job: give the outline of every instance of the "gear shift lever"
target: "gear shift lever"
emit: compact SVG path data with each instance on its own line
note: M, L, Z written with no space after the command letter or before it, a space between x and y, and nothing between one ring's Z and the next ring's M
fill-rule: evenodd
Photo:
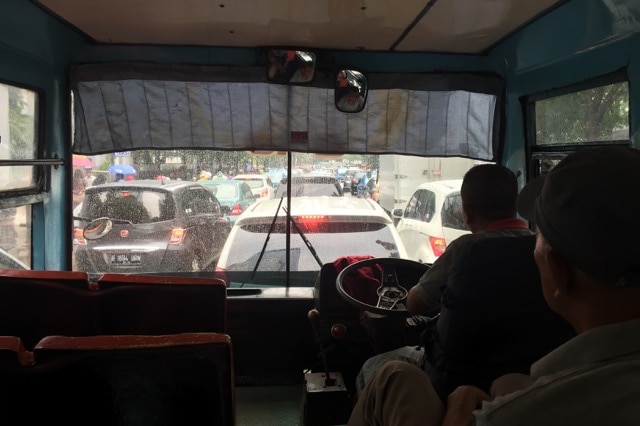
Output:
M321 358L324 370L326 376L325 381L325 386L333 386L337 383L335 378L331 378L330 374L324 346L320 335L319 328L319 319L320 313L315 309L311 309L308 313L308 317L314 330L317 342L319 346Z

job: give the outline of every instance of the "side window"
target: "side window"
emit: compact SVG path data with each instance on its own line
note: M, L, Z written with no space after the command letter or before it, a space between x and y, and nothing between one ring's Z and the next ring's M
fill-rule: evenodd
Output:
M219 202L215 196L212 195L208 197L208 202L209 212L213 212L216 214L221 214L221 207Z
M6 207L0 208L0 259L8 258L10 264L14 264L14 259L19 267L29 269L32 265L32 209L33 195L42 193L43 167L36 165L36 161L43 161L43 154L38 151L39 129L43 124L38 120L40 108L40 96L36 91L0 82L0 160L27 160L24 165L1 165L0 170L0 190L4 192L3 197ZM28 164L31 159L34 164Z
M243 183L241 187L244 193L244 197L245 199L249 199L254 198L253 194L251 190L248 185L245 184L247 183Z
M191 207L193 211L193 214L220 214L221 210L220 205L216 197L212 193L212 192L203 188L198 188L188 191L187 193L191 199Z
M551 92L529 96L526 104L530 130L527 136L531 153L529 164L533 166L528 172L528 178L533 178L547 173L568 154L577 150L593 148L605 145L630 145L629 118L629 86L625 72L618 72L593 80L579 86L561 88Z
M434 216L435 210L435 195L432 191L426 190L422 190L418 200L419 206L417 210L418 214L418 219L424 222L430 222Z
M404 218L408 218L412 219L417 218L418 197L422 191L420 190L414 193L409 201L406 206L404 214Z
M195 189L184 191L181 197L182 205L183 212L187 215L195 215L202 214L207 212L206 205L207 203L205 197L208 195ZM211 192L207 190L205 190L209 195L213 196Z
M441 216L442 214L442 225L445 227L461 230L465 230L467 229L463 218L461 197L459 193L454 193L447 196L444 201Z

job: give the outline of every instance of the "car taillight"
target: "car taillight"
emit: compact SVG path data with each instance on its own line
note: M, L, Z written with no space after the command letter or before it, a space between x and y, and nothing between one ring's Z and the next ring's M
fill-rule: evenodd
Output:
M86 241L83 234L83 229L81 228L74 228L74 242L79 245L86 245Z
M261 197L267 197L268 193L268 189L267 188L263 188L261 192Z
M243 211L243 209L241 205L240 204L236 204L233 208L231 212L230 211L230 215L240 215Z
M182 228L174 228L173 230L172 228L169 244L180 244L183 240L186 234L186 230Z
M446 247L446 243L444 238L438 237L431 237L430 235L429 240L430 244L433 252L436 257L439 257L445 251Z
M304 222L309 223L322 222L326 220L328 216L324 215L300 215L295 218L297 222Z
M214 278L216 278L220 279L224 281L226 286L228 287L228 284L226 271L224 268L216 267L214 274Z

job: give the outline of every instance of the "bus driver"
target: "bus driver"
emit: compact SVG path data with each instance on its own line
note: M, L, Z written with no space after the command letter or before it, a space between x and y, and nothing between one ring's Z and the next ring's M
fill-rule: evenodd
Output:
M634 182L640 182L640 151L626 147L608 147L576 152L566 157L543 178L539 178L526 185L518 199L518 209L521 215L536 223L538 231L534 255L540 271L544 297L551 308L571 323L578 335L539 360L531 367L530 378L520 390L503 394L494 399L474 386L460 386L448 396L446 407L437 396L426 374L411 364L393 360L376 371L353 409L348 425L436 425L440 426L483 425L629 425L637 423L640 413L640 316L640 192L628 187ZM592 249L607 246L606 251Z

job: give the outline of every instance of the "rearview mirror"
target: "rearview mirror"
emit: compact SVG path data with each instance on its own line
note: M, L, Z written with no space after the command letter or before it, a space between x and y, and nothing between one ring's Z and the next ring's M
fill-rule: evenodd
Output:
M286 84L302 84L309 83L313 80L315 72L316 58L314 53L306 51L275 49L271 49L268 53L267 78L271 83Z
M83 231L83 235L86 240L96 240L101 238L108 234L111 230L113 224L111 220L107 218L99 218L94 220L87 224Z
M335 82L335 103L336 107L339 111L349 113L360 112L364 108L368 91L367 84L367 80L363 73L354 70L344 69L338 72Z

